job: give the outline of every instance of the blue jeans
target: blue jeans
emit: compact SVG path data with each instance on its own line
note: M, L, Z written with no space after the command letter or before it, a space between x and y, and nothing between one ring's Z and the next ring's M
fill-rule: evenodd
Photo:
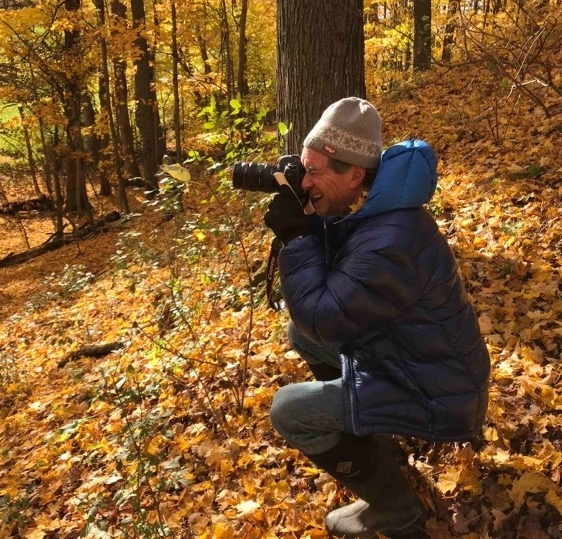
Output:
M339 442L344 431L344 405L341 378L326 382L314 381L291 384L280 388L275 395L270 410L271 422L280 435L291 445L307 455L315 455L329 450ZM340 361L338 351L315 343L300 333L291 321L288 328L288 337L294 350L309 364L324 363L340 369Z

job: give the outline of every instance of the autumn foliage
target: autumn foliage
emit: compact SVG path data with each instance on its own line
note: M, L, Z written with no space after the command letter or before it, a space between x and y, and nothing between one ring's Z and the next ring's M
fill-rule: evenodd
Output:
M219 186L214 178L194 168L197 184L186 196L185 212L169 220L157 205L140 205L137 212L100 235L21 265L2 270L1 383L2 390L0 495L3 537L163 537L326 537L322 520L327 510L344 501L346 493L276 436L268 422L268 407L277 386L308 377L302 362L289 350L284 333L287 313L270 311L263 297L263 284L251 285L267 256L269 237L262 223L263 202ZM459 91L473 80L454 73L447 84L430 79L400 99L375 98L385 120L387 140L416 136L432 142L441 156L439 190L430 207L454 248L490 350L494 365L489 415L479 443L431 445L415 440L400 441L419 474L415 478L432 513L429 529L433 537L557 537L561 526L562 501L561 367L562 308L560 280L562 234L559 123L522 102L502 144L490 140L484 119L477 120L481 103L478 95ZM119 347L102 357L83 357L82 348L103 343L119 343ZM454 96L462 96L462 119ZM17 240L18 230L11 230L11 241ZM3 239L4 253L11 243Z
M261 220L268 197L231 190L228 177L200 162L187 165L190 176L179 211L163 193L146 202L142 189L129 189L131 213L91 235L23 263L0 268L0 537L33 539L56 538L313 539L327 538L323 522L326 512L348 501L348 493L280 439L269 424L268 408L277 387L310 377L302 361L289 348L285 334L288 313L269 309L264 293L264 274L271 236ZM481 438L466 444L430 444L416 439L399 439L404 461L412 465L409 474L429 512L428 530L432 538L554 539L562 537L562 136L560 47L548 56L544 73L537 70L533 91L513 74L513 48L486 58L489 49L479 49L481 62L460 68L444 65L405 80L371 81L371 100L381 112L385 145L408 138L422 138L434 146L440 158L438 191L428 207L453 247L493 362L488 415ZM51 217L31 211L0 216L0 259L43 242L54 231ZM4 168L0 174L0 192L13 202L34 196L33 181ZM118 196L102 198L90 194L99 215L119 206ZM203 152L209 148L209 136L193 132L189 149ZM366 53L381 40L400 40L399 31L371 37ZM539 86L550 77L551 85Z

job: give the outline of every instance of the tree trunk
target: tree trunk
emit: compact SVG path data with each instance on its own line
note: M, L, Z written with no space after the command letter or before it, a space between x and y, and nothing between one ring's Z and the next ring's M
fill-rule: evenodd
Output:
M26 149L28 161L34 189L36 195L41 195L42 193L37 180L37 169L34 157L33 152L29 130L25 118L25 114L23 106L20 104L18 104L18 111L20 116Z
M98 154L94 159L100 174L100 196L110 197L112 193L109 170L110 166L109 159L109 154L111 151L110 145L109 126L104 124L104 131L101 137L99 137L99 147ZM98 76L98 91L99 107L101 111L107 111L107 86L109 82L102 72Z
M172 75L172 80L174 100L173 107L174 132L175 148L176 158L177 162L181 162L182 146L180 106L179 83L179 76L178 72L179 62L179 56L177 40L177 26L176 5L175 0L171 0L171 19L172 23L171 34Z
M155 29L155 37L152 44L149 48L149 63L152 69L152 82L151 87L154 105L153 108L154 124L156 127L156 144L157 166L161 163L166 152L166 141L164 127L161 121L156 91L155 81L156 65L156 45L160 40L160 25L158 17L158 11L156 3L152 2L153 14L153 25Z
M55 238L61 238L64 233L64 224L63 220L64 212L64 199L62 189L62 184L60 178L60 174L62 167L61 159L51 148L49 153L53 156L53 184L55 196L56 216L56 221ZM58 127L55 127L53 135L53 147L56 148L59 146L60 142Z
M127 66L126 61L123 57L118 57L112 59L113 67L115 102L115 111L119 133L119 142L126 176L132 178L141 176L141 171L135 155L135 147L133 131L130 118L128 105L129 95L126 73ZM118 25L126 26L126 6L119 0L111 0L111 7L112 16L116 19Z
M110 136L111 138L112 158L115 174L118 180L120 209L126 214L130 213L129 205L126 192L126 181L123 175L122 165L122 161L120 153L120 146L118 142L117 130L114 118L110 87L108 50L106 38L102 36L100 42L102 75L99 80L103 83L103 88L104 92L100 92L100 102L103 100L107 117ZM105 18L105 4L104 0L94 0L95 4L97 8L100 21L100 25L103 29L106 25Z
M84 97L82 110L83 122L84 127L89 128L89 133L85 136L84 141L89 169L93 170L93 174L98 177L100 187L99 196L110 196L112 192L109 171L109 162L104 159L104 154L109 142L108 136L106 132L98 134L97 130L91 129L95 124L96 116L96 112L90 96L87 93ZM107 109L104 87L105 82L101 76L99 77L100 91L98 92L99 106L102 111Z
M248 7L248 0L241 0L241 10L239 24L239 40L238 63L238 74L237 81L238 91L241 97L243 97L249 93L246 69L247 67L247 46L246 27Z
M277 103L278 119L291 127L287 137L285 152L290 153L300 153L303 140L328 105L341 98L353 96L365 98L366 94L364 70L363 0L353 0L343 3L338 0L277 0Z
M446 63L450 63L452 59L452 47L454 43L456 27L456 23L455 20L459 4L458 0L449 0L447 8L447 20L444 31L443 47L442 52L442 62Z
M225 74L224 74L226 85L226 96L228 102L233 98L233 89L234 73L233 62L230 43L230 27L228 19L228 12L225 0L221 0L220 4L221 8L221 53L224 63L223 63Z
M414 71L426 71L430 69L431 65L431 0L416 0L414 3L414 44L413 67Z
M67 122L66 131L68 147L65 160L66 184L66 195L65 206L68 211L81 213L90 211L90 206L86 190L85 173L83 159L83 144L81 122L81 97L83 89L81 86L82 74L75 71L65 71L63 96L65 115ZM64 58L74 58L74 62L69 62L65 65L72 65L76 63L75 59L80 57L80 34L76 29L64 30ZM64 0L65 9L69 12L75 12L80 9L81 0Z
M158 184L156 174L158 170L158 153L157 128L154 111L157 106L157 101L154 86L154 69L153 56L150 51L147 41L144 36L145 22L145 10L143 0L131 0L131 9L134 27L137 31L137 37L135 43L139 53L135 62L135 89L136 111L136 123L140 133L142 149L143 174L146 182L154 190L158 189Z

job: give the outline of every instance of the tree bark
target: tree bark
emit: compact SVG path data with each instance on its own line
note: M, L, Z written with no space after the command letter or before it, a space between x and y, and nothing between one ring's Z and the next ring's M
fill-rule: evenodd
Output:
M126 214L130 213L129 205L126 190L126 182L123 173L122 161L120 151L120 146L118 142L117 130L113 113L112 98L110 88L108 49L106 39L102 36L100 42L102 75L99 81L103 83L103 92L100 92L100 100L102 100L105 106L110 136L114 170L118 180L120 209ZM98 13L100 20L100 27L105 28L105 4L104 0L93 0L98 9Z
M127 64L125 58L120 56L112 58L113 68L114 87L115 99L115 112L119 133L119 143L125 170L124 173L128 178L141 177L141 171L135 155L135 145L128 105L129 96L128 83L126 75ZM119 0L111 0L111 9L112 15L118 25L126 26L127 22L126 6Z
M171 0L171 20L172 24L171 33L171 45L172 67L172 80L174 101L173 106L174 137L175 143L175 152L177 162L181 162L182 148L181 117L180 113L181 107L179 88L179 55L177 39L177 22L176 5L175 0Z
M26 148L27 156L33 184L36 195L41 195L42 193L37 180L37 169L34 157L33 152L29 130L25 120L25 114L23 106L20 103L18 106L18 111L20 116L23 134Z
M248 7L248 0L241 0L239 26L239 39L238 62L238 72L237 81L238 91L241 97L243 97L249 93L248 83L246 70L247 68L247 46L246 27Z
M445 26L442 53L442 61L445 63L450 63L452 59L452 48L455 38L455 33L457 26L455 21L459 4L458 0L449 0L447 8L447 21Z
M233 94L234 72L230 40L230 28L227 8L225 0L220 0L221 26L221 56L223 60L223 67L225 72L226 92L227 101L232 100Z
M131 9L134 27L137 31L137 36L135 44L140 53L135 61L135 89L136 111L136 123L139 130L142 143L142 150L143 174L146 181L154 190L158 189L158 183L156 175L158 168L158 129L155 112L158 105L154 85L154 59L144 35L145 25L145 9L143 0L131 0Z
M413 67L414 71L426 71L430 69L431 65L431 36L431 0L416 0L414 3L414 44Z
M287 137L285 151L289 153L300 153L303 140L328 105L342 98L352 96L366 98L364 68L363 0L352 0L343 3L338 0L277 0L277 105L278 119L291 127Z
M83 143L81 123L81 97L83 89L81 82L83 75L75 70L64 71L64 84L63 95L65 115L67 121L66 132L68 148L65 159L66 185L66 197L65 204L67 211L90 212L91 207L87 196L83 158ZM64 30L64 58L75 58L80 57L80 35L78 31L73 29ZM71 12L79 10L81 5L81 0L65 0L64 4L67 11ZM65 65L74 65L74 61Z

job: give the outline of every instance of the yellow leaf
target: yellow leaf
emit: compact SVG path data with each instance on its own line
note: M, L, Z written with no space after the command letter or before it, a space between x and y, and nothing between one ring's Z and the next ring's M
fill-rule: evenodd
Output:
M483 431L484 437L487 441L492 442L499 440L499 437L497 429L493 427L488 427L483 429Z
M259 503L253 500L247 500L240 503L236 505L237 515L239 517L244 517L250 515L260 508L261 506Z
M519 509L523 504L528 493L546 492L550 491L551 483L545 476L538 472L524 472L521 476L513 482L513 487L509 492L510 496L514 502L517 509Z
M46 534L44 530L39 528L35 528L26 532L23 536L26 539L42 539L44 538Z
M191 440L181 434L177 436L175 440L180 450L180 451L184 452L190 449L191 445Z
M442 493L446 494L451 492L455 490L458 484L462 470L459 468L451 467L443 474L439 477L439 481L437 483L437 487Z
M254 480L248 477L243 477L242 480L243 486L245 491L248 495L252 495L256 494L257 488L256 490L256 485Z
M161 170L169 175L173 178L187 185L190 180L190 172L184 167L180 164L175 164L165 165L161 165Z
M357 213L363 206L368 195L368 191L364 190L363 190L360 197L358 199L354 204L350 204L349 206L351 213Z
M35 519L35 523L38 529L46 531L52 531L60 529L62 524L59 519L52 519L44 514L40 514Z
M546 502L553 506L559 513L561 516L562 514L562 499L559 494L558 494L553 490L549 490L546 496Z
M206 237L204 233L200 230L195 230L192 235L194 238L201 242L203 242L204 241Z
M510 246L516 241L516 237L515 236L511 236L506 242L504 242L503 246L504 248L508 248Z
M313 467L309 467L303 466L301 469L304 475L307 476L316 476L319 474L319 470L317 468Z
M218 522L215 527L213 534L213 539L234 539L234 531L230 525L230 524L222 522Z

